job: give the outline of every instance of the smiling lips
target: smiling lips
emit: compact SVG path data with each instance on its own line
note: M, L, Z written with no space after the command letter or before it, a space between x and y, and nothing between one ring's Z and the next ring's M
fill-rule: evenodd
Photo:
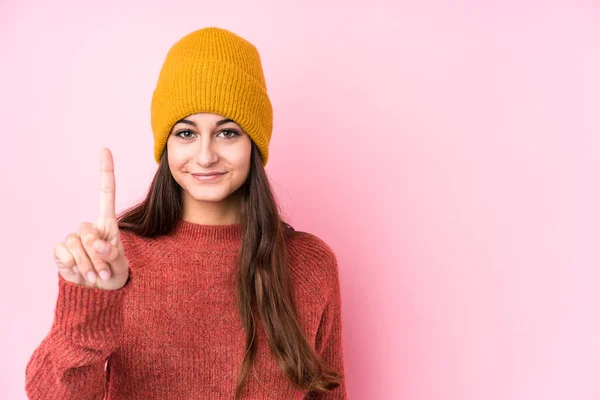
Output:
M225 173L219 172L211 172L209 173L202 173L192 174L195 180L202 182L211 182L219 180Z
M200 173L192 173L192 175L203 176L217 175L224 174L224 172L218 172L214 171L216 172Z

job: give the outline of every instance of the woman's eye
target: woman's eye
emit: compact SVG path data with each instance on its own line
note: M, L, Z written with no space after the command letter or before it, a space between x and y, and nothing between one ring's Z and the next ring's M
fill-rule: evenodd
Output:
M183 130L185 131L181 131L176 134L176 136L178 136L183 138L187 138L189 137L184 137L180 135L186 133L192 133L193 135L193 132L189 130Z
M233 134L229 136L226 136L226 139L230 139L236 136L240 136L239 135L236 131L230 130L224 130L219 133L225 133L227 132Z

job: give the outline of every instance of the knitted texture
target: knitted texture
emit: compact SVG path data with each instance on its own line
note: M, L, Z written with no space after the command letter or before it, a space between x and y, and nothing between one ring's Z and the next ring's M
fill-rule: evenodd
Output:
M161 155L173 125L179 120L189 115L201 112L208 112L218 114L235 121L249 135L259 148L264 167L269 159L268 146L271 138L273 123L273 111L267 92L260 56L255 46L245 39L227 30L214 27L208 27L189 33L173 45L167 54L154 91L151 104L151 122L154 138L154 155L156 162L160 163Z
M50 332L33 352L26 368L26 391L30 399L106 399L110 400L187 399L233 399L236 381L245 351L245 334L236 304L235 261L241 242L241 225L202 225L181 221L171 234L152 239L140 237L130 232L121 231L121 237L130 266L130 278L124 287L114 292L72 284L59 275L57 300L54 319ZM294 231L286 240L293 288L301 325L318 354L338 373L344 374L340 283L336 258L330 247L315 235ZM347 399L346 383L326 393L305 393L295 388L281 370L271 352L259 317L257 323L257 360L244 387L242 399Z

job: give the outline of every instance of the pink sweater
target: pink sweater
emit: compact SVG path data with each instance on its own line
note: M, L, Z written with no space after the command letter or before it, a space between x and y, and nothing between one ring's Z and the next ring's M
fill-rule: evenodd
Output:
M130 267L130 279L124 287L116 291L108 291L76 285L66 281L59 275L58 285L59 289L53 324L48 334L33 353L26 369L26 390L30 399L75 400L92 399L131 400L168 399L232 399L239 369L245 350L245 335L235 302L235 260L241 241L241 225L210 226L181 221L171 235L150 239L140 237L130 232L121 231L121 237ZM308 233L295 233L287 239L292 280L300 321L317 352L339 373L344 374L342 339L341 298L337 260L330 247L316 236ZM251 372L245 385L243 399L347 399L345 382L339 387L325 394L304 393L294 388L281 371L269 349L262 323L257 319L258 351L255 365L258 381Z

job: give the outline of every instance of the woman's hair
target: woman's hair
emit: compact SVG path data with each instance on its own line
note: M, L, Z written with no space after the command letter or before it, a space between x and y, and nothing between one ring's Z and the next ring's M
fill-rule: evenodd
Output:
M249 176L241 188L241 215L242 241L237 261L238 265L236 278L238 308L246 335L246 350L236 388L236 399L240 397L250 369L254 366L256 351L256 323L253 306L258 310L272 352L281 368L298 389L308 391L325 391L338 387L342 376L329 368L314 350L307 339L300 325L292 291L285 238L296 231L282 219L256 145L253 141L252 147ZM119 214L119 228L144 237L154 237L170 233L182 216L182 190L171 174L167 160L167 150L165 146L158 169L150 186L148 195L142 202Z

